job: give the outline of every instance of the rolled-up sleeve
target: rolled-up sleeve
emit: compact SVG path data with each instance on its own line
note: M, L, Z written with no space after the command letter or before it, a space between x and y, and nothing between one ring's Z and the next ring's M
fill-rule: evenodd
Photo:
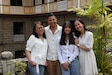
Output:
M34 35L31 35L27 41L26 48L26 50L31 51L35 43L34 42L34 38L35 40Z
M73 61L79 54L79 50L77 46L74 45L74 51L71 55L69 59L69 61Z

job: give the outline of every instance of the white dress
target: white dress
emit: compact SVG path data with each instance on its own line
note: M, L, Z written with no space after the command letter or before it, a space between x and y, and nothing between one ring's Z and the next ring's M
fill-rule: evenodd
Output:
M81 49L80 50L79 58L80 66L80 74L83 75L97 75L98 73L97 69L97 65L95 55L92 47L93 47L94 40L93 37L93 33L89 31L86 31L84 35L81 37L79 37L79 44L81 45L85 45L88 49L89 47L90 51L85 51Z

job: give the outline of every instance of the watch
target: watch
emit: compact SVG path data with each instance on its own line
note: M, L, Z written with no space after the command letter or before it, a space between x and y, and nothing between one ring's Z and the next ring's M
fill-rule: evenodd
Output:
M71 64L71 61L69 59L68 63Z
M78 48L80 45L81 44L77 44Z

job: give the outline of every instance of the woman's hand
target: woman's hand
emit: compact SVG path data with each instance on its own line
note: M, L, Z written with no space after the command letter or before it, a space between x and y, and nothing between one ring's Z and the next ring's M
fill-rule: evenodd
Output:
M62 65L65 70L68 70L69 69L68 65L69 67L69 62L66 62L63 64Z
M74 40L76 47L79 43L78 39L75 39L76 40Z
M84 50L85 51L90 51L90 49L86 47L86 46L81 44L80 46L78 39L75 39L74 41L76 46Z
M32 66L36 66L36 63L33 61L29 61Z
M49 66L48 65L46 60L45 66Z

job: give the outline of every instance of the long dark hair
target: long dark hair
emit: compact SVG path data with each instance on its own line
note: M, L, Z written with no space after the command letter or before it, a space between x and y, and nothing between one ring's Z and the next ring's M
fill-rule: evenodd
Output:
M76 37L79 37L81 33L75 29L75 25L73 24L73 29L72 29L75 34ZM74 22L75 24L75 21L79 21L80 23L84 25L84 29L85 31L88 30L85 25L85 24L81 19L78 19L74 20Z
M70 25L68 26L72 29L72 25L71 25L70 21L67 21L63 24L62 29L62 33L60 41L60 45L66 45L66 41L65 43L66 39L64 38L66 38L66 34L65 34L64 30L66 26L66 25ZM74 38L72 34L72 30L71 31L69 35L69 44L76 44L74 42Z
M38 34L36 32L36 25L38 24L42 25L44 24L40 21L36 21L35 23L34 21L33 31L33 35L38 38L39 38ZM43 36L45 39L46 37L45 32L44 31Z

